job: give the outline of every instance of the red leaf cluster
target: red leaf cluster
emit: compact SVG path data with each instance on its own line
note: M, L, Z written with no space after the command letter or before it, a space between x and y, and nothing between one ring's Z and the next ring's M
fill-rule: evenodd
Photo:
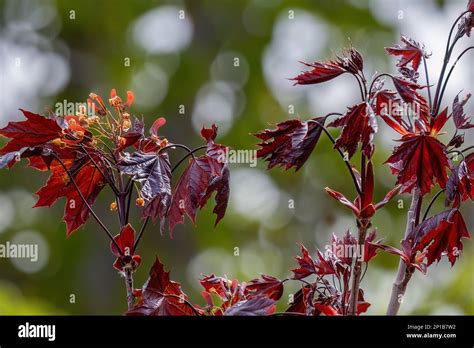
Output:
M401 36L401 40L404 46L398 45L391 47L386 48L386 51L390 54L396 56L400 56L400 59L397 65L399 67L404 67L408 64L411 63L412 68L417 71L421 61L423 57L427 58L428 56L425 52L423 47L420 44L413 40L404 36Z
M296 171L301 168L311 154L320 138L325 121L325 118L321 117L306 121L302 121L295 119L286 121L278 124L276 129L267 129L254 135L263 141L257 145L261 147L257 152L257 157L268 161L268 169L272 168L276 166L280 166L286 169L294 167Z
M450 164L445 151L446 147L435 137L443 127L448 117L446 108L435 118L429 123L427 123L421 119L417 122L417 130L414 132L406 128L400 123L387 117L384 118L387 124L402 135L400 146L396 147L393 153L386 161L389 165L393 174L397 175L397 183L402 185L401 192L410 192L417 186L420 190L422 195L429 193L435 179L442 189L446 186L447 180L447 176L446 169L450 168Z
M330 80L344 73L349 73L356 74L362 71L363 67L363 59L359 52L353 48L351 48L344 52L342 56L325 63L317 62L310 64L301 62L312 69L302 73L296 77L291 79L295 81L295 84L301 85L322 83Z
M342 131L335 145L348 153L350 159L355 153L360 142L363 154L369 158L372 156L374 149L373 138L378 129L375 114L368 103L363 102L352 107L345 114L328 125L328 127L342 127Z

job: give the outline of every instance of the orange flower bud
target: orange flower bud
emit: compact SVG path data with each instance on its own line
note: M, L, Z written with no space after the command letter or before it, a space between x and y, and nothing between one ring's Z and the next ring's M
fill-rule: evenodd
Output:
M110 211L116 211L117 209L117 204L116 202L112 202L110 205Z
M145 200L143 198L139 197L140 198L137 198L135 202L137 206L143 207L145 204Z

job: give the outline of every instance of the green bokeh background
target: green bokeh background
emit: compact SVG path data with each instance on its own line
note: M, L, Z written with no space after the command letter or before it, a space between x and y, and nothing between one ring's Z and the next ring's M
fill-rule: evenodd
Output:
M376 71L393 71L393 60L385 56L383 49L397 40L398 28L374 15L374 1L229 1L205 0L195 1L8 1L0 0L1 28L26 22L37 7L53 9L53 21L35 31L47 41L37 45L38 49L56 52L65 57L69 71L67 82L53 95L36 94L36 113L54 109L55 103L64 101L82 102L92 90L106 97L113 86L123 95L132 87L132 79L147 64L158 66L169 75L167 89L161 103L140 106L140 93L130 112L144 117L148 124L163 114L169 120L162 134L173 142L196 146L203 144L192 123L193 111L200 88L211 79L210 66L217 56L224 52L238 52L245 60L248 77L239 92L244 98L242 112L234 118L230 129L217 140L236 149L255 149L256 139L249 134L290 117L288 110L271 92L263 70L264 52L274 37L273 27L292 9L296 19L302 14L313 16L316 23L325 23L325 44L318 56L300 59L324 59L351 42L365 57L369 67L365 75L370 76ZM354 222L349 212L325 195L323 188L328 186L352 196L351 183L343 166L324 137L302 171L296 172L276 169L266 173L264 163L259 162L256 170L244 164L232 164L231 174L244 173L243 179L257 176L276 191L277 202L261 202L274 208L268 220L275 219L274 224L243 214L242 201L231 203L226 216L215 229L211 205L199 213L197 227L188 222L176 228L173 239L160 235L157 225L148 229L139 248L142 264L135 277L135 287L142 286L156 254L162 260L174 280L180 282L192 301L203 304L198 283L199 273L217 273L242 280L249 280L265 272L282 278L288 276L301 241L310 249L323 248L331 233L342 235L348 228L355 232ZM114 259L109 250L109 243L92 219L67 241L62 220L63 202L56 204L52 209L33 209L35 191L47 180L47 174L33 171L20 164L10 170L0 171L0 194L15 209L2 211L1 219L8 222L0 234L0 244L12 239L26 229L42 236L49 250L46 264L38 272L26 273L6 259L0 259L0 314L121 314L126 308L124 282L111 267ZM401 312L405 314L474 314L473 271L474 252L471 241L466 240L464 253L452 269L446 260L430 268L427 276L417 274L411 282ZM148 52L134 42L131 31L134 22L146 12L165 5L183 9L192 22L193 36L187 47L176 53ZM393 255L380 254L371 264L362 285L371 304L369 314L382 314L388 301L390 288L398 261ZM403 234L409 196L403 195L404 208L398 209L396 199L374 218L374 223L385 243L397 245ZM383 163L390 153L390 145L377 144L378 150L374 158L377 178L377 197L382 197L396 181ZM118 226L116 219L108 209L113 196L104 190L95 205L96 210L115 231ZM337 102L338 98L315 85L311 96L337 103L325 106L341 112L347 106ZM320 111L303 99L294 103L297 116L307 118ZM385 11L395 17L400 9L411 12L407 1L394 1ZM469 74L458 76L459 90L471 88L472 68ZM448 4L442 1L422 1L430 10L442 12ZM468 227L474 226L470 201L464 208ZM10 87L5 77L0 76L1 98ZM3 45L1 63L6 70L11 63ZM11 118L20 117L18 111L1 117L2 126ZM465 1L449 1L449 5L463 11ZM232 186L231 196L244 187L244 180ZM17 90L18 107L24 107L21 88ZM295 284L286 288L285 297L297 289ZM288 199L294 200L295 208L288 214ZM35 57L30 56L21 64L32 64ZM16 40L25 46L30 44L20 36ZM185 105L185 115L179 114L179 105ZM432 208L439 212L442 208L441 201ZM472 146L472 134L466 134L467 142ZM69 303L71 293L75 295L75 303ZM126 58L130 58L130 67L123 64ZM252 197L261 195L258 186ZM179 155L173 154L172 161L178 161ZM429 30L420 23L420 31ZM234 256L236 246L241 255ZM355 83L347 77L346 84ZM156 86L144 86L152 91Z

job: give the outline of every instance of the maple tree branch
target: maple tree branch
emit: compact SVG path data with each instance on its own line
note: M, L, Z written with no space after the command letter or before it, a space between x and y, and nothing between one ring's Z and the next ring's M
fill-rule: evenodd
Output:
M408 269L404 261L400 259L396 278L393 284L391 296L386 315L396 315L399 309L409 281L413 273L414 269ZM415 188L412 194L412 200L407 216L407 222L404 239L412 232L416 225L417 216L419 216L419 211L421 207L421 193L419 188Z
M127 294L127 300L128 310L132 309L134 305L133 285L133 280L132 269L126 266L125 271L125 282Z
M361 267L362 261L361 259L362 255L358 252L363 246L365 242L367 231L370 226L370 220L362 219L362 221L358 221L358 225L359 229L358 234L358 248L356 248L356 253L355 257L353 270L350 296L349 309L349 315L357 315L357 309L361 276Z
M105 225L100 219L85 198L83 194L73 176L62 160L53 152L51 154L60 164L67 174L79 195L84 204L93 217L101 227L107 235L111 241L115 245L122 257L123 255L121 249L108 229Z
M324 132L327 136L334 146L334 148L340 155L349 171L354 184L356 190L358 194L361 194L361 190L358 183L350 163L347 159L346 161L346 157L344 154L339 148L334 145L336 145L336 141L335 140L329 132L326 127L317 121L313 120L309 120L308 122L312 121L319 125Z

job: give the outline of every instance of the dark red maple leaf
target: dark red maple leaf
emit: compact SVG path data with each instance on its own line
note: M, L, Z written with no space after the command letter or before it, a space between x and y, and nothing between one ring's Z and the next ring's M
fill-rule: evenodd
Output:
M353 259L352 255L356 248L358 243L356 238L351 234L349 230L347 230L343 237L339 238L333 233L331 240L331 251L346 265L352 265Z
M305 285L295 293L293 297L289 307L287 308L286 312L291 313L299 313L307 315L310 315L311 311L313 307L312 301L312 297L314 292L310 285Z
M443 189L447 182L447 176L446 169L451 166L445 152L446 147L436 137L444 125L448 117L446 108L435 118L428 125L422 119L418 120L419 127L417 132L411 132L395 121L384 118L391 127L402 135L401 140L402 144L394 149L393 153L385 163L388 163L393 174L397 175L397 183L402 185L401 192L411 192L414 187L418 187L423 195L429 192L434 184L434 178Z
M251 297L256 296L265 296L276 301L280 299L283 294L284 288L283 281L275 277L268 275L262 274L260 278L254 279L247 283L246 289Z
M469 0L467 6L467 10L471 12L474 12L474 0Z
M302 73L290 80L296 81L295 84L303 85L310 84L315 84L325 82L330 80L348 71L344 68L332 62L325 63L315 62L311 64L300 62L311 68L311 70Z
M112 254L117 258L113 265L114 268L121 272L123 272L126 267L130 267L134 271L140 265L141 261L141 256L134 254L135 231L131 225L127 223L127 225L123 227L120 233L113 238L119 247L117 248L116 244L111 242L110 246Z
M471 238L464 220L459 210L455 208L437 214L421 223L413 232L413 239L417 241L415 246L415 250L420 251L424 251L428 262L428 266L435 261L439 261L442 256L446 254L451 265L454 265L461 252L463 249L462 238Z
M35 193L40 197L34 207L52 206L60 197L66 197L66 201L64 217L67 227L67 235L68 237L86 222L89 216L90 212L76 188L71 182L68 175L62 166L56 160L51 163L51 175L46 184ZM98 195L107 182L95 165L86 157L74 161L67 159L63 161L64 164L74 178L83 196L89 205L93 205ZM98 166L102 163L97 155L93 155L94 160Z
M464 201L468 199L474 200L474 153L471 153L464 158L457 167L453 168L446 185L446 206L449 206L454 200L457 207L459 204L459 200Z
M226 310L223 314L225 316L262 316L269 315L274 313L276 308L274 300L269 298L265 296L257 296L249 299L242 300L234 304Z
M201 157L191 159L188 165L179 180L174 191L170 208L168 213L170 234L177 223L183 223L185 213L195 224L197 211L201 206L202 200L206 195L209 185L213 179L215 179L222 174L214 169L220 166L216 160L207 156L199 156Z
M474 126L470 121L471 117L466 116L464 112L464 106L470 98L472 94L467 94L460 102L459 99L459 93L455 98L453 102L453 108L452 115L454 123L457 129L466 129L473 128Z
M134 181L138 182L141 186L140 195L146 201L146 206L143 212L143 216L155 219L159 217L161 221L161 232L163 232L165 218L171 202L172 193L171 192L171 168L168 154L164 152L152 153L154 152L146 153L138 151L131 155L122 159L118 164L120 171L131 176Z
M345 115L340 117L329 124L328 127L342 127L342 131L341 134L337 140L335 146L347 152L350 159L356 152L358 144L361 143L362 150L365 155L370 158L374 152L373 138L378 129L375 113L373 111L370 105L364 102L349 108Z
M62 130L55 119L51 119L22 109L20 109L26 118L28 120L16 122L9 122L6 127L0 129L0 134L11 139L4 147L0 149L0 155L18 151L26 147L33 147L44 144L61 136Z
M199 314L199 310L187 301L187 297L182 291L179 283L170 280L169 272L165 272L163 265L157 257L151 269L148 280L144 285L140 297L134 307L125 314L135 316L139 315L143 316L191 316Z
M383 89L374 93L371 95L372 107L376 115L380 116L384 114L388 114L393 115L397 112L395 112L399 106L400 102L396 92L392 90Z
M216 224L221 220L226 211L229 194L229 172L225 157L227 147L213 143L217 133L217 128L214 124L210 129L203 128L201 135L207 140L207 150L205 155L191 158L187 167L180 178L173 193L171 204L167 214L169 221L169 227L171 234L176 224L183 223L185 213L195 224L197 210L204 207L213 192L216 192L216 205L213 211L217 216L216 220Z
M380 244L381 241L375 241L375 238L377 234L377 232L375 229L369 233L366 238L364 244L364 246L363 261L367 263L368 262L377 255L378 248L373 245L376 244Z
M416 91L422 87L415 83L411 81L398 77L392 77L392 80L397 91L402 99L411 107L412 111L416 113L423 122L428 122L429 112L429 108L427 100L423 96Z
M66 202L64 220L67 226L67 235L68 237L86 222L90 214L89 210L83 200L76 188L72 184L68 186L66 194ZM94 164L87 162L86 164L81 166L76 175L75 180L83 196L87 200L88 204L92 206L100 192L106 184L106 182L100 171L96 168Z
M421 253L416 250L413 244L413 239L406 239L401 241L401 250L391 246L386 245L379 243L375 243L369 242L373 247L382 249L384 251L397 256L408 266L406 267L412 267L417 269L421 272L425 274L427 269L427 264L423 262L427 253Z
M302 62L305 65L311 68L311 70L302 73L296 77L291 79L295 81L295 84L299 84L301 85L322 83L330 80L346 72L356 74L363 70L363 59L360 53L352 47L351 49L346 50L341 57L336 57L335 59L325 63L317 62L310 64Z
M263 141L257 145L261 147L257 152L257 157L261 158L269 162L268 169L278 166L285 167L286 170L294 166L296 171L300 169L309 157L319 140L326 118L320 117L305 121L301 121L296 119L283 122L278 124L276 129L267 129L254 135Z
M388 53L395 56L400 56L400 59L397 65L399 67L405 67L407 64L411 63L413 70L417 71L421 61L422 57L428 58L428 56L424 50L423 46L417 42L413 40L402 35L401 40L404 45L403 46L399 45L392 47L385 48Z
M290 271L294 273L293 279L301 280L313 274L324 275L337 273L337 264L339 261L334 257L332 253L327 253L323 254L321 251L317 250L316 254L317 258L312 258L307 249L302 243L300 246L302 256L296 256L296 260L299 266L299 267Z

